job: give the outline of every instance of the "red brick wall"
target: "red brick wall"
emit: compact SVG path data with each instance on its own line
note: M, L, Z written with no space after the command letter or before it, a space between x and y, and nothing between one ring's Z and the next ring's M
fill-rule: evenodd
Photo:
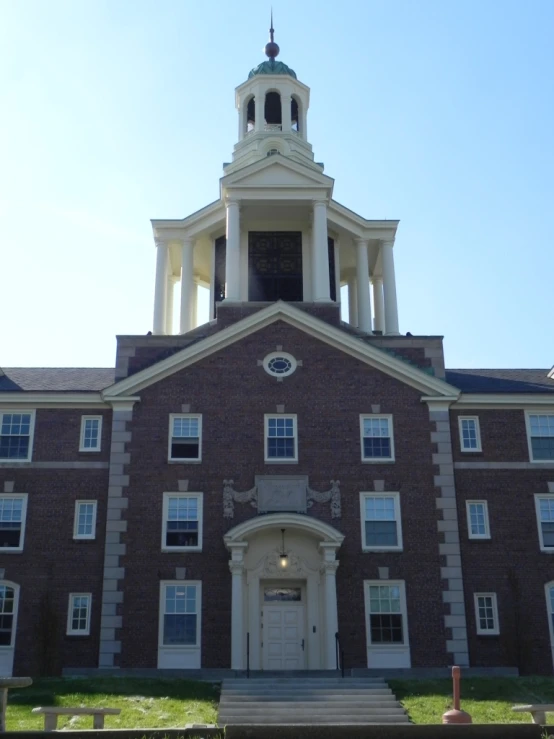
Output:
M471 409L466 411L452 410L451 415L451 428L453 447L454 461L467 462L471 461L494 462L529 462L529 454L527 442L524 410L496 409ZM480 428L482 447L482 452L461 452L458 420L458 416L478 416Z

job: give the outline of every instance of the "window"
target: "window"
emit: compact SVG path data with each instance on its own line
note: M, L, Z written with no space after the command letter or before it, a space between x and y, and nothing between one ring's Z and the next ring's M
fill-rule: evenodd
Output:
M265 447L265 462L296 462L298 458L297 445L297 420L295 415L285 415L271 416L265 415L265 434L266 438Z
M360 416L362 460L368 462L394 461L394 446L392 430L392 416L381 416L373 415L371 416Z
M366 602L369 624L368 632L370 645L407 645L408 641L406 619L405 591L403 582L368 581L367 585Z
M554 552L554 495L546 496L535 495L535 502L539 536L540 548L543 551L547 551Z
M526 414L526 419L530 456L531 462L550 461L554 461L554 414L549 415L545 414Z
M285 377L291 375L296 370L297 362L293 356L287 353L281 352L273 352L266 356L263 361L263 367L267 373L276 377Z
M23 462L30 461L32 454L32 442L34 427L34 412L21 413L5 412L0 412L0 461L6 461L6 460Z
M81 428L79 452L98 452L101 448L101 440L102 420L102 416L81 416Z
M164 493L163 500L163 515L162 550L202 550L202 509L203 497L201 493L190 493L184 494Z
M199 615L201 591L201 584L188 581L162 583L161 590L161 601L160 605L161 615L160 623L161 633L160 645L173 647L197 647L200 643L200 630Z
M0 647L8 647L13 646L15 631L15 627L19 589L17 585L2 582L0 585Z
M550 640L551 648L554 648L554 582L552 581L545 585L545 593L546 597L547 613L549 625Z
M478 452L482 451L480 433L479 420L477 416L470 417L468 416L461 416L458 418L461 452Z
M27 499L27 495L0 495L0 551L23 551L26 515Z
M495 635L499 634L499 626L496 593L475 593L474 596L477 634L490 635Z
M402 537L400 511L400 500L398 492L379 495L361 493L362 549L367 550L402 550Z
M201 460L201 435L202 419L201 415L177 415L171 414L170 421L169 461L196 462Z
M90 621L91 603L92 595L89 593L71 593L69 596L69 602L67 628L67 635L88 635L90 632Z
M74 533L74 539L95 539L97 505L97 501L91 500L77 500L75 506Z
M490 539L490 534L488 512L488 506L486 501L474 501L468 500L466 504L468 535L470 539Z

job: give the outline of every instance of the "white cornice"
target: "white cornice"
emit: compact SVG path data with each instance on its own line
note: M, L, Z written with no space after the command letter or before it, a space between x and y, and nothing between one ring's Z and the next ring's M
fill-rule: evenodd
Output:
M459 395L457 389L411 365L390 355L386 352L370 345L338 328L312 316L288 303L279 301L259 311L149 367L119 382L104 390L102 395L107 403L119 396L138 392L142 389L212 354L260 329L277 321L282 320L319 340L340 350L418 390L428 396L437 396L450 401Z
M102 397L101 393L89 393L69 392L65 393L53 392L32 392L19 391L17 392L4 392L0 393L0 407L13 406L54 407L64 407L87 408L95 407L108 408Z
M241 188L248 187L247 180L254 174L260 171L275 168L282 168L287 169L305 178L307 182L308 187L324 188L328 190L330 196L334 185L334 179L305 165L287 157L266 157L262 159L224 176L220 180L220 191L223 195L227 188ZM299 189L299 184L292 184L291 189ZM260 185L256 183L255 188L259 189ZM283 185L279 187L286 189L287 186Z
M508 393L496 394L488 393L478 394L462 393L457 401L452 407L453 409L460 408L497 408L501 407L508 408L519 408L523 409L533 406L551 406L554 410L554 393L534 394Z

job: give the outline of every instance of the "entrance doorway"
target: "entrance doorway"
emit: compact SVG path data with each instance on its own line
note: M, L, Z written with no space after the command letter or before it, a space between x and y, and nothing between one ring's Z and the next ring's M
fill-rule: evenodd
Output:
M299 586L285 586L263 586L262 631L263 670L300 670L305 668L306 643L305 638L305 609L302 600L303 587Z

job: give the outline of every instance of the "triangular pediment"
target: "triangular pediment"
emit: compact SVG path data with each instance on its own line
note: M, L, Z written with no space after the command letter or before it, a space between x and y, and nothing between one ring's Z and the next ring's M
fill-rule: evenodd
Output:
M459 390L443 381L432 376L349 333L327 323L288 303L279 301L187 347L167 358L105 389L102 394L105 401L123 399L189 366L277 321L283 321L327 344L417 389L425 396L451 400L459 397Z
M334 183L333 179L323 174L280 155L275 155L255 163L222 178L221 183L222 189L265 188L319 189L331 191Z

